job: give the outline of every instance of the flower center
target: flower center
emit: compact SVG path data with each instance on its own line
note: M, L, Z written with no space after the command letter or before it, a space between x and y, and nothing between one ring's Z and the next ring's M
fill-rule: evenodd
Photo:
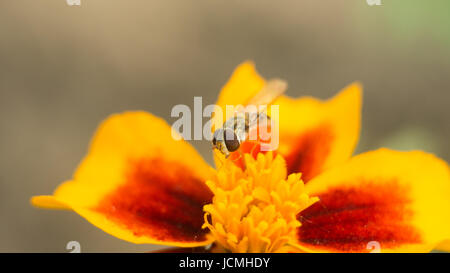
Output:
M247 252L284 252L288 251L296 246L296 230L302 224L296 219L297 214L311 205L319 199L315 197L310 197L305 193L300 174L292 174L286 179L287 173L286 164L283 158L279 155L274 158L271 152L265 154L259 153L256 160L248 154L244 154L245 171L238 167L230 160L226 160L217 172L215 178L206 182L208 186L214 194L212 203L204 206L205 216L205 222L202 228L208 228L215 239L214 251Z

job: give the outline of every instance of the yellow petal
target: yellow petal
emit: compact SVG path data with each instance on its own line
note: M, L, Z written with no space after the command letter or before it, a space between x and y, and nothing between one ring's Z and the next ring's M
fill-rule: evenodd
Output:
M450 240L446 240L438 244L439 245L435 248L440 251L450 252Z
M72 209L94 225L116 237L135 243L153 243L187 247L192 247L209 244L210 240L205 231L201 229L203 222L203 206L211 201L212 194L204 183L211 175L212 170L187 142L174 140L171 135L171 128L163 120L145 112L125 112L127 113L113 115L102 123L94 137L88 154L81 163L72 180L62 184L57 188L52 196L35 196L31 201L33 205L46 208Z
M243 105L253 97L263 88L265 81L258 73L255 68L254 62L247 61L242 63L235 69L230 78L220 92L216 105L222 110L223 117L219 120L222 122L226 121L227 118L226 113L226 106L229 105L234 106L239 105ZM220 122L217 124L213 121L213 125L221 126ZM214 117L217 119L217 116ZM212 129L214 130L214 126Z
M361 113L361 87L358 83L354 83L345 88L335 97L327 101L321 101L310 97L294 99L286 97L282 97L276 102L280 107L280 144L278 152L286 158L289 173L302 172L302 179L306 182L323 171L333 166L346 161L351 156L359 138Z
M401 152L384 149L376 150L353 157L349 162L326 171L309 182L305 188L309 195L318 196L320 201L300 213L298 217L302 224L298 231L298 237L301 245L308 251L343 252L369 252L370 246L378 243L382 252L429 252L440 242L450 237L450 173L447 163L430 154L418 151L408 152Z
M287 162L289 173L302 172L302 179L306 182L318 174L334 165L344 162L351 156L359 138L361 109L361 86L356 82L343 89L336 97L327 101L323 101L309 97L291 98L283 95L272 103L279 106L279 147L277 152L284 156ZM221 91L217 103L221 110L223 116L215 115L213 121L213 130L222 126L221 122L226 121L232 113L227 113L226 106L244 105L263 88L265 81L257 72L252 62L245 62L238 66L227 83ZM243 160L240 152L258 154L258 144L253 142L240 145L245 148L231 154L231 158L236 159L237 165L242 165ZM216 161L223 161L224 157L216 153L215 157Z

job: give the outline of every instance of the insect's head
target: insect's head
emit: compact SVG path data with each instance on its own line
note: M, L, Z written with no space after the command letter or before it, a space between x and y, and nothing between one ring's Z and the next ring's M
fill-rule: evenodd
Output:
M214 133L212 141L213 147L217 149L223 154L227 157L229 156L230 152L233 152L239 149L240 145L240 142L237 136L233 130L228 128L222 129L224 128L218 128Z

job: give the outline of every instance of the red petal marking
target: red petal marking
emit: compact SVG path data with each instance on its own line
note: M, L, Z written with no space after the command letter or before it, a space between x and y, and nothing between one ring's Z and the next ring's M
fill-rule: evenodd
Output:
M146 236L163 241L194 242L203 241L207 232L201 228L204 221L203 206L212 201L212 194L203 181L193 176L190 171L183 168L178 164L154 160L140 160L131 164L126 183L121 186L102 200L95 211L105 214L111 220L134 232L135 236Z
M282 139L283 142L292 143L292 151L287 155L285 157L288 169L288 174L300 172L302 175L302 179L305 183L318 174L322 172L322 167L332 148L333 141L334 137L331 126L327 125L322 125L303 134L302 136L290 137L286 139Z
M370 252L366 248L369 241L378 241L382 248L393 248L400 245L420 242L420 236L416 229L409 223L414 213L409 205L411 202L408 198L409 188L401 187L394 179L383 185L367 182L356 188L336 188L318 196L321 200L300 213L297 217L302 224L298 231L299 240L304 244L323 249L342 252Z

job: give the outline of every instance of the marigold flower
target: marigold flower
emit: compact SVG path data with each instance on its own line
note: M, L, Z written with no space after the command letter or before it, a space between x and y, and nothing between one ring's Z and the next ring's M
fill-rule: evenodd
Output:
M360 125L361 87L357 82L347 87L328 102L306 97L295 99L283 96L275 102L280 108L280 146L275 152L255 153L251 145L241 147L244 157L236 161L233 155L226 159L216 155L218 169L211 168L187 142L173 140L171 129L163 120L145 112L129 112L113 115L102 123L94 137L87 156L83 160L71 180L60 185L51 196L34 196L31 201L36 207L72 210L106 232L129 242L167 245L188 248L212 245L211 251L250 252L369 252L368 243L375 241L380 245L382 252L428 252L441 242L450 239L450 171L447 163L433 155L419 151L403 152L381 149L351 157L359 136ZM255 70L252 62L245 62L238 67L220 93L218 101L219 106L242 104L261 89L265 81Z

